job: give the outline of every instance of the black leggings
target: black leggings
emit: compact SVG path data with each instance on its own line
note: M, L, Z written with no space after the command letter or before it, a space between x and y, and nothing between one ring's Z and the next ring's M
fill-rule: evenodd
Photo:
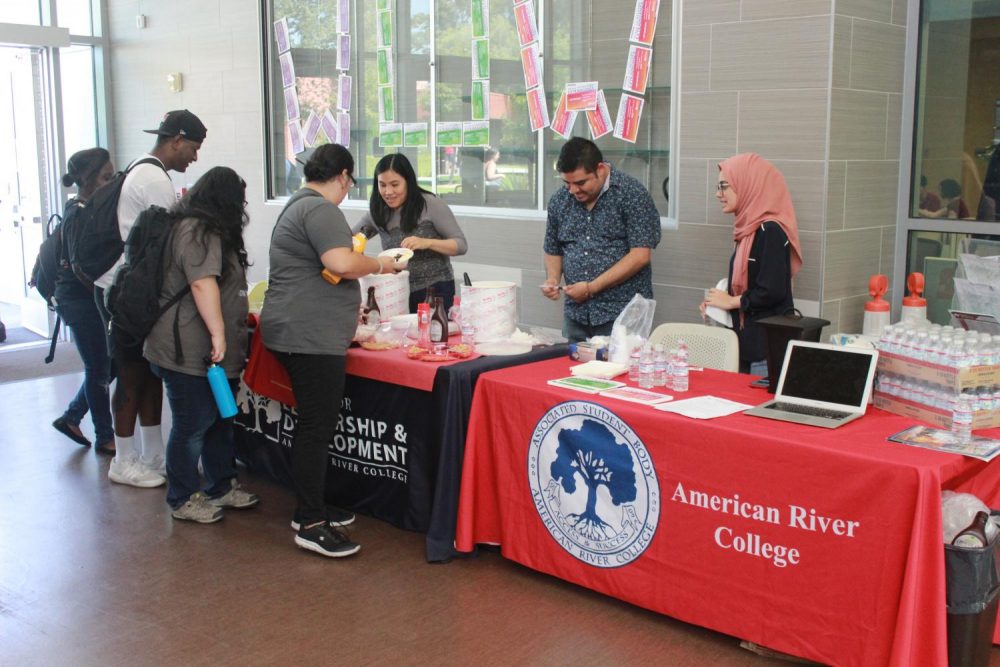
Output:
M292 445L292 476L298 503L298 515L303 526L326 521L325 482L328 463L328 448L335 432L345 383L346 356L273 352L288 372L297 404L298 418Z

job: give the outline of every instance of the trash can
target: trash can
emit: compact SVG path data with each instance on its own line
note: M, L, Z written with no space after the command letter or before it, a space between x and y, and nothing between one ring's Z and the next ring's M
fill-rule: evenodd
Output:
M945 544L948 663L951 667L985 667L989 665L994 631L1000 599L1000 580L995 553L1000 539L996 539L989 545L982 548L961 548Z

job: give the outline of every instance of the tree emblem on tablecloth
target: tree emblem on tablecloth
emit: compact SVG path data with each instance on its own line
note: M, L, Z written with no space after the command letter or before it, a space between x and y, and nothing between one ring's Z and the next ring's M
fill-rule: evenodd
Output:
M633 458L629 445L617 442L612 432L600 422L588 419L584 421L580 429L564 429L558 435L558 446L555 459L551 465L550 472L553 479L559 481L564 490L572 495L576 490L578 475L586 485L588 494L585 510L578 514L571 514L566 517L580 534L591 539L602 540L612 536L618 531L598 515L597 509L598 491L601 486L606 487L614 504L618 506L635 500L637 492Z

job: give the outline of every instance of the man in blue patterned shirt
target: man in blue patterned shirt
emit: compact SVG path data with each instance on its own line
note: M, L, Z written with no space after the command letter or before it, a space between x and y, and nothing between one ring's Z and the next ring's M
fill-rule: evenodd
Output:
M591 141L575 136L563 146L556 167L565 185L551 197L548 206L548 218L544 244L546 279L540 290L548 299L557 300L561 290L565 295L563 334L572 341L580 341L596 335L609 335L616 318L636 293L652 299L651 254L661 237L659 214L649 193L637 180L604 162L599 148ZM559 286L565 276L565 287Z

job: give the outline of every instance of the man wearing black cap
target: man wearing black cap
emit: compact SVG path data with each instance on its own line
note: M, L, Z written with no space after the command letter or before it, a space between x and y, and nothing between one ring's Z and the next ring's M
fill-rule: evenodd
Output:
M115 432L116 454L109 467L109 479L114 482L144 488L156 487L165 483L165 448L161 431L162 385L143 357L141 345L126 344L112 329L109 342L117 373L117 381L112 399ZM117 210L121 238L126 239L139 214L153 204L169 209L177 202L174 187L168 171L185 172L188 166L197 159L197 154L207 134L205 126L196 115L185 109L171 111L165 114L158 128L144 131L158 136L153 149L135 161L123 184ZM116 270L124 262L122 257L110 270L95 282L95 298L107 325L109 317L104 306L104 292L111 284ZM137 417L140 424L141 446L134 437Z

